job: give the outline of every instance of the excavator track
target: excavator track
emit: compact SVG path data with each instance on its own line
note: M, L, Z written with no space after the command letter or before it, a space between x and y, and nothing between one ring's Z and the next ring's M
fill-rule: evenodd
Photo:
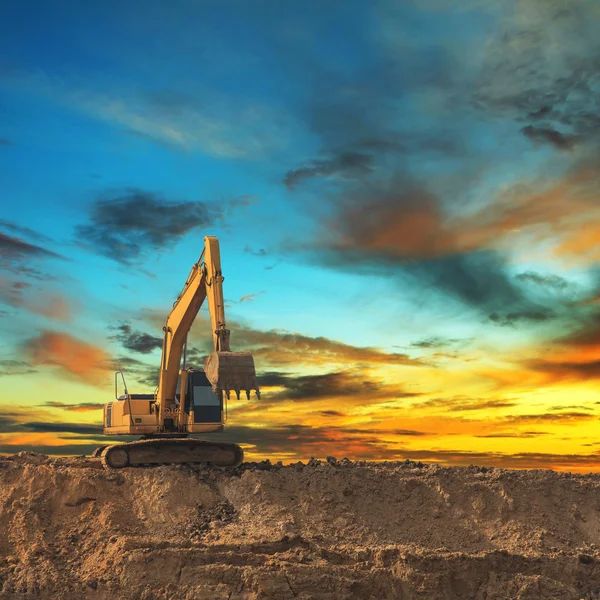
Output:
M102 464L108 470L130 467L149 466L167 464L208 464L220 467L234 468L242 463L244 456L242 448L233 443L205 441L192 438L161 438L111 445L104 448L100 456Z

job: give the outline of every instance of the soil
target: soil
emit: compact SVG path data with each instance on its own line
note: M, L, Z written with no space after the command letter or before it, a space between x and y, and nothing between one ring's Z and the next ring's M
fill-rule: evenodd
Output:
M181 466L124 469L110 472L103 470L98 459L80 457L59 459L28 453L0 458L0 598L95 599L323 600L327 599L528 600L600 600L600 474L578 475L539 470L519 471L473 467L451 468L411 462L373 463L329 460L294 464L246 463L234 470Z

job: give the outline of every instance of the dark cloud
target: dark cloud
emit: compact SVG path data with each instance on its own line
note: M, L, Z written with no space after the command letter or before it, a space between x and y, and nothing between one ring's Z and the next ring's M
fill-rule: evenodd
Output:
M416 392L409 392L399 386L387 385L381 382L369 379L366 373L361 370L356 369L352 371L343 371L312 375L296 375L278 372L267 372L258 376L259 384L263 390L262 397L269 402L292 400L305 402L330 398L364 398L365 402L373 401L383 398L410 398L422 395ZM272 387L284 388L278 392L271 392L265 389ZM334 416L335 410L329 415Z
M39 406L45 407L56 408L67 411L74 412L86 412L100 410L104 408L104 404L96 403L86 403L68 404L56 401L48 401Z
M31 244L19 238L13 237L0 232L0 260L12 259L41 258L65 258L58 254L35 244Z
M596 379L600 379L600 360L584 361L570 361L566 360L562 361L544 360L531 360L524 363L526 367L532 370L544 373L550 376L553 380L558 381L564 379L573 379L577 380Z
M456 396L445 398L433 398L413 405L413 408L417 410L423 409L428 410L434 409L436 410L440 409L446 412L460 412L509 408L517 405L516 400L511 398L488 399L482 398L471 398L463 396Z
M30 363L20 360L2 359L4 360L0 360L0 376L19 375L25 375L35 373L37 372Z
M597 34L597 18L593 2L570 3L541 1L510 5L515 11L511 18L506 18L493 39L488 43L480 76L476 84L473 97L477 106L497 115L513 117L516 121L531 120L536 124L524 127L523 133L534 140L548 143L563 151L579 141L598 141L600 130L600 103L596 84L600 71L599 63L600 49ZM572 133L560 134L558 129L566 129ZM555 44L560 39L560 48ZM548 48L555 49L549 54Z
M540 286L557 289L558 290L563 290L569 287L570 283L565 279L557 275L541 275L532 271L528 271L517 275L515 278L519 281L528 283L532 283Z
M138 391L140 393L153 392L158 385L159 373L159 367L158 363L153 366L131 357L118 357L113 360L111 367L113 371L122 371L125 376L129 391L133 393L137 393L137 383L145 388ZM130 385L132 380L135 382L133 386Z
M323 416L344 417L346 416L345 413L339 411L333 410L326 410L324 411L319 411L318 415L319 414Z
M411 262L406 265L398 265L397 269L420 284L423 295L442 295L450 296L475 309L488 313L509 309L511 314L520 314L525 319L543 310L539 306L529 299L522 289L515 285L505 270L502 258L492 251L478 251L449 257Z
M81 435L94 434L102 434L102 425L91 425L76 423L57 423L35 422L26 422L21 424L22 431L30 431L42 433L69 433Z
M78 226L76 231L79 239L83 244L116 261L125 264L134 263L144 252L161 250L172 246L189 232L197 228L211 226L220 215L220 211L201 201L178 203L170 202L153 193L135 189L127 189L119 193L98 199L91 207L89 224Z
M15 234L24 236L38 243L48 244L54 242L54 240L48 236L40 232L25 226L20 225L0 218L0 228Z
M12 141L6 138L0 138L0 147L4 146L5 147L13 146L14 145Z
M527 322L544 322L556 318L556 316L554 312L548 309L534 309L532 310L524 310L502 314L496 313L491 313L489 316L489 321L500 326L511 326L513 327L520 323Z
M357 177L369 173L373 170L373 157L369 155L362 153L350 151L344 151L327 159L312 159L307 165L287 172L283 181L286 186L290 189L295 188L297 184L312 178L323 177L328 177L334 175L349 177Z
M356 375L348 372L335 372L317 375L294 376L282 373L270 372L260 376L259 380L261 386L269 387L274 386L283 387L284 391L277 393L264 393L265 399L273 400L316 400L326 398L354 396L361 396L376 397L381 388L380 384L372 381L364 381L361 374Z
M576 348L580 347L587 348L600 345L600 309L595 309L591 311L585 311L578 313L574 313L574 322L573 329L566 335L557 339L556 342L570 347Z
M543 143L551 145L560 150L565 150L572 151L579 140L579 136L565 134L561 133L550 127L537 127L532 125L528 125L521 130L524 136L536 143Z
M503 418L504 422L514 424L543 422L562 423L576 423L583 420L599 419L598 417L592 414L578 411L571 411L569 412L534 414L514 415Z
M124 322L112 328L119 332L110 338L117 341L125 348L134 352L144 354L148 354L152 352L156 349L162 349L162 338L153 336L147 333L133 330L129 323Z
M536 431L506 431L504 432L500 432L490 433L475 435L475 437L480 438L534 438L544 436L550 434L548 432Z
M411 343L410 346L412 347L424 349L447 347L453 345L462 341L463 340L457 339L444 338L435 336L431 336Z
M5 433L25 433L29 432L44 433L66 433L84 436L93 435L98 435L102 433L102 426L93 424L70 423L56 422L31 422L23 421L23 415L15 415L11 416L4 416L0 417L0 432Z

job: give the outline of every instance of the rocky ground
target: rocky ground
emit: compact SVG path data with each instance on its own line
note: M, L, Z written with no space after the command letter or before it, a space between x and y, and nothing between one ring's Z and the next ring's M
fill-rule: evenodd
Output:
M84 458L55 459L25 453L0 459L0 598L71 599L75 598L255 600L361 599L494 600L519 599L600 600L600 475L477 468L450 468L418 463L371 463L328 460L285 466L249 462L232 471L180 466L103 471L98 460Z

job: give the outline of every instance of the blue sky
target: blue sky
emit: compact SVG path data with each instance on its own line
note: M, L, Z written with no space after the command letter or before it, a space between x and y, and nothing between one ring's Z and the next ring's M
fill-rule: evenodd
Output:
M109 388L111 368L128 364L140 387L151 385L158 349L135 346L136 334L160 337L160 325L200 252L204 234L217 235L221 241L232 343L253 352L271 398L258 422L254 405L236 407L238 434L251 453L291 455L290 435L308 452L327 452L327 442L346 432L350 451L384 458L438 447L438 460L472 461L471 453L490 447L476 437L483 424L499 434L492 459L513 464L592 465L599 400L592 385L600 372L592 341L598 335L598 143L600 96L598 5L591 0L511 0L502 3L421 1L243 2L9 2L0 21L0 268L1 369L7 407L17 389L24 402L1 434L0 452L15 447L57 447L57 431L30 426L39 388L65 398L63 407L46 404L40 419L65 425L73 444L92 444L71 421L74 415L92 427ZM198 356L206 349L206 318L193 328ZM404 426L417 409L424 416L420 430ZM507 419L515 412L526 417L521 428ZM590 438L572 435L575 423L583 425ZM571 460L553 456L560 441ZM456 426L444 434L439 415ZM368 393L355 392L366 380Z

